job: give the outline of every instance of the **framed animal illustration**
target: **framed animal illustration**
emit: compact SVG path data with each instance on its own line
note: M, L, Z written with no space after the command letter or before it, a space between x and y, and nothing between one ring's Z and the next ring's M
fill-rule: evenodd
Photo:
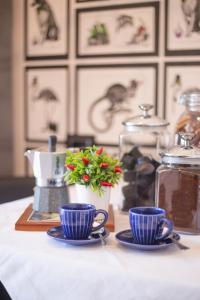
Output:
M158 55L158 38L159 34L158 32L159 28L158 24L159 16L159 2L148 2L146 3L136 3L113 6L84 8L77 9L76 20L77 25L76 38L76 51L77 57L90 57L123 56L138 56L145 55L143 56Z
M170 122L169 129L172 135L175 131L175 126L178 120L183 112L185 107L177 102L181 94L190 90L191 89L200 89L200 80L199 82L200 74L200 62L179 62L177 63L165 63L165 88L164 115L166 119Z
M82 135L86 134L95 136L95 142L109 146L118 145L118 141L119 135L123 128L122 123L123 121L132 116L140 113L138 107L139 104L148 103L154 105L154 112L157 113L157 64L131 64L127 65L81 65L77 66L76 77L76 110L75 121L76 133Z
M27 60L32 59L51 59L66 58L68 57L69 39L69 9L68 0L61 0L57 1L53 0L25 0L25 56Z
M63 66L50 66L46 67L27 67L25 71L25 135L27 141L34 142L47 142L48 136L53 134L57 136L58 142L65 143L67 138L69 119L68 109L69 105L68 89L69 81L68 68Z
M104 0L76 0L77 3L87 2L91 2L102 1L106 1Z
M166 22L165 45L165 49L166 55L200 55L200 0L166 0L166 5L165 9L166 13Z

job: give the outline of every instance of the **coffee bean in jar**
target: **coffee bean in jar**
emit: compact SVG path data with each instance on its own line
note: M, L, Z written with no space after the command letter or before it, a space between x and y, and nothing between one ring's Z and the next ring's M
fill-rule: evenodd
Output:
M165 149L168 147L169 135L167 128L169 123L156 115L150 113L150 110L153 109L153 105L149 104L139 104L140 113L123 122L123 130L120 134L119 140L120 158L124 172L123 175L122 189L123 199L122 210L126 211L133 207L140 206L155 206L155 182L156 170L159 164L159 155L160 149Z
M196 234L200 234L200 209L199 205L200 197L199 191L200 175L200 149L190 145L191 140L195 137L191 134L181 133L179 135L181 141L181 145L175 147L168 152L162 155L162 165L157 169L156 178L156 205L166 210L168 218L169 218L173 221L175 230L183 233Z
M153 157L142 154L135 145L130 152L124 154L122 158L122 166L124 170L123 177L125 184L122 188L122 193L124 197L123 205L122 210L126 211L133 207L140 206L155 206L155 184L156 170L159 164Z

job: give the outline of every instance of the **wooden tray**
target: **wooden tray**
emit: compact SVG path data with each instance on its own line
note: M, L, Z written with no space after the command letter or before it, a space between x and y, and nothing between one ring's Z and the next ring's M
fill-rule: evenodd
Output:
M15 230L22 231L47 231L49 228L60 225L59 215L57 214L40 214L36 212L34 212L32 208L32 204L30 204L25 210L15 224ZM105 227L111 232L115 231L114 220L114 216L113 207L110 203L108 213L109 211L109 217Z

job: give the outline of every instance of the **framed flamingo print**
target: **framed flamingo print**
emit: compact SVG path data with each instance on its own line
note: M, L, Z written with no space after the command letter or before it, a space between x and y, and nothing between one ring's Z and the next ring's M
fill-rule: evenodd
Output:
M68 116L67 114L69 105L68 100L68 87L69 81L68 68L60 66L50 66L46 67L27 67L25 71L25 120L26 140L33 142L47 142L48 136L52 134L57 136L58 142L65 143L67 138L68 126Z

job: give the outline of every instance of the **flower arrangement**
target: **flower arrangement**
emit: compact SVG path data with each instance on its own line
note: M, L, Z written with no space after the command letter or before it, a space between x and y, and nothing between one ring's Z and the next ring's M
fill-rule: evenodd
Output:
M90 187L92 191L97 193L99 196L103 196L104 192L103 187L112 187L117 184L121 176L122 171L121 164L118 160L107 154L103 147L99 148L95 145L91 147L87 147L77 152L73 153L67 149L66 156L66 171L64 179L69 184L76 184L85 185L86 187Z

